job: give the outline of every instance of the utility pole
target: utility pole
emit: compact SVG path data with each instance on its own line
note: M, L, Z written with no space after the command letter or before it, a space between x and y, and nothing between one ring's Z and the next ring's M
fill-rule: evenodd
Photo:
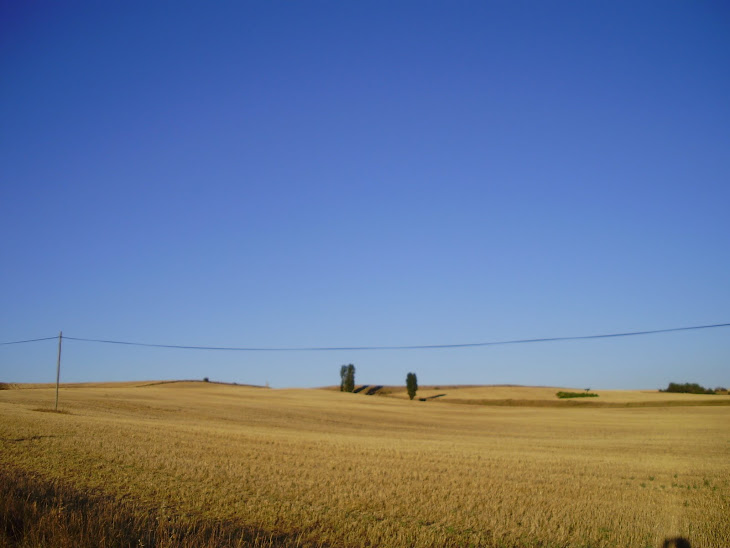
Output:
M58 397L59 391L60 369L61 360L62 340L62 330L59 334L58 343L57 366L56 386L55 401L55 410L58 411Z

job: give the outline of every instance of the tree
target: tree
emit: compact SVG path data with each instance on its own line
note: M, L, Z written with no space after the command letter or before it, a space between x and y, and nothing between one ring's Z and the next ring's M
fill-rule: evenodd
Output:
M346 388L345 386L347 392L353 392L355 388L355 366L352 364L348 364L347 369L346 384Z
M353 392L355 387L355 367L352 363L347 365L342 365L340 369L340 375L341 379L340 390L346 392Z
M340 374L341 380L340 387L340 391L345 391L345 387L347 374L347 365L342 365L340 369Z
M410 399L413 400L415 396L418 389L417 378L415 373L409 372L406 378L406 385L408 394Z

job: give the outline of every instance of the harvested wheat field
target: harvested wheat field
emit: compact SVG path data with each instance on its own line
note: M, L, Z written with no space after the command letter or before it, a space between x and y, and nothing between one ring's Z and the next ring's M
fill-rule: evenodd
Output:
M526 405L531 406L576 405L596 407L626 407L686 405L729 405L730 401L726 395L677 393L661 392L657 390L590 390L591 394L596 394L597 398L579 398L560 401L556 396L556 392L563 391L582 393L588 390L582 389L558 387L505 386L447 386L443 387L433 386L422 387L418 392L418 397L446 402L492 405ZM393 397L408 398L407 391L402 387L388 387L383 390Z
M426 402L313 389L281 390L193 382L160 384L88 385L60 389L60 413L43 412L53 408L54 390L50 388L0 390L0 508L4 518L0 544L24 546L58 546L82 543L98 546L329 546L660 547L666 538L682 536L695 548L730 546L730 407L726 405L659 405L646 407L518 406L463 405L432 400ZM462 392L464 400L521 398L526 401L547 399L556 389L513 387L476 388L433 388L433 394ZM656 395L597 393L614 403L648 401Z

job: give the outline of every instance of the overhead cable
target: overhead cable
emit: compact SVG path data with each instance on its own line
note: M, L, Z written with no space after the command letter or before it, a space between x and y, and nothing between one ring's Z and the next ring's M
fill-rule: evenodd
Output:
M59 336L52 336L54 337L49 337L33 339L24 340L16 341L4 342L0 343L0 345L8 345L28 343L43 341L50 340L57 340Z
M523 339L466 343L417 345L372 346L311 347L227 347L180 345L148 343L103 339L98 339L64 336L63 339L73 341L131 346L189 350L227 351L268 352L328 351L357 351L380 350L422 350L478 347L504 345L584 340L626 337L726 327L730 327L730 323L715 324L617 333L575 336ZM58 336L6 342L0 342L0 346L54 340L58 340Z
M75 341L133 346L189 350L265 352L331 351L358 351L381 350L421 350L478 347L504 345L599 339L639 336L665 333L726 327L730 327L730 322L717 324L639 331L605 334L559 337L523 339L467 343L420 345L377 346L309 347L224 347L179 345L144 343L114 340L69 337L65 336L62 338Z

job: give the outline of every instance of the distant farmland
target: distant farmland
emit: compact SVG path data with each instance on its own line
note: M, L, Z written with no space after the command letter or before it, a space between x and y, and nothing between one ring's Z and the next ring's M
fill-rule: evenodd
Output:
M403 388L382 389L388 396L341 393L335 390L282 390L186 382L162 384L138 383L91 385L61 388L61 413L42 412L53 407L53 389L23 387L0 391L0 503L0 545L51 546L79 542L101 546L327 546L660 547L666 538L683 536L696 548L730 547L730 397L629 391L600 391L588 403L556 399L557 388L503 387L426 387L417 394L428 401L409 401Z

